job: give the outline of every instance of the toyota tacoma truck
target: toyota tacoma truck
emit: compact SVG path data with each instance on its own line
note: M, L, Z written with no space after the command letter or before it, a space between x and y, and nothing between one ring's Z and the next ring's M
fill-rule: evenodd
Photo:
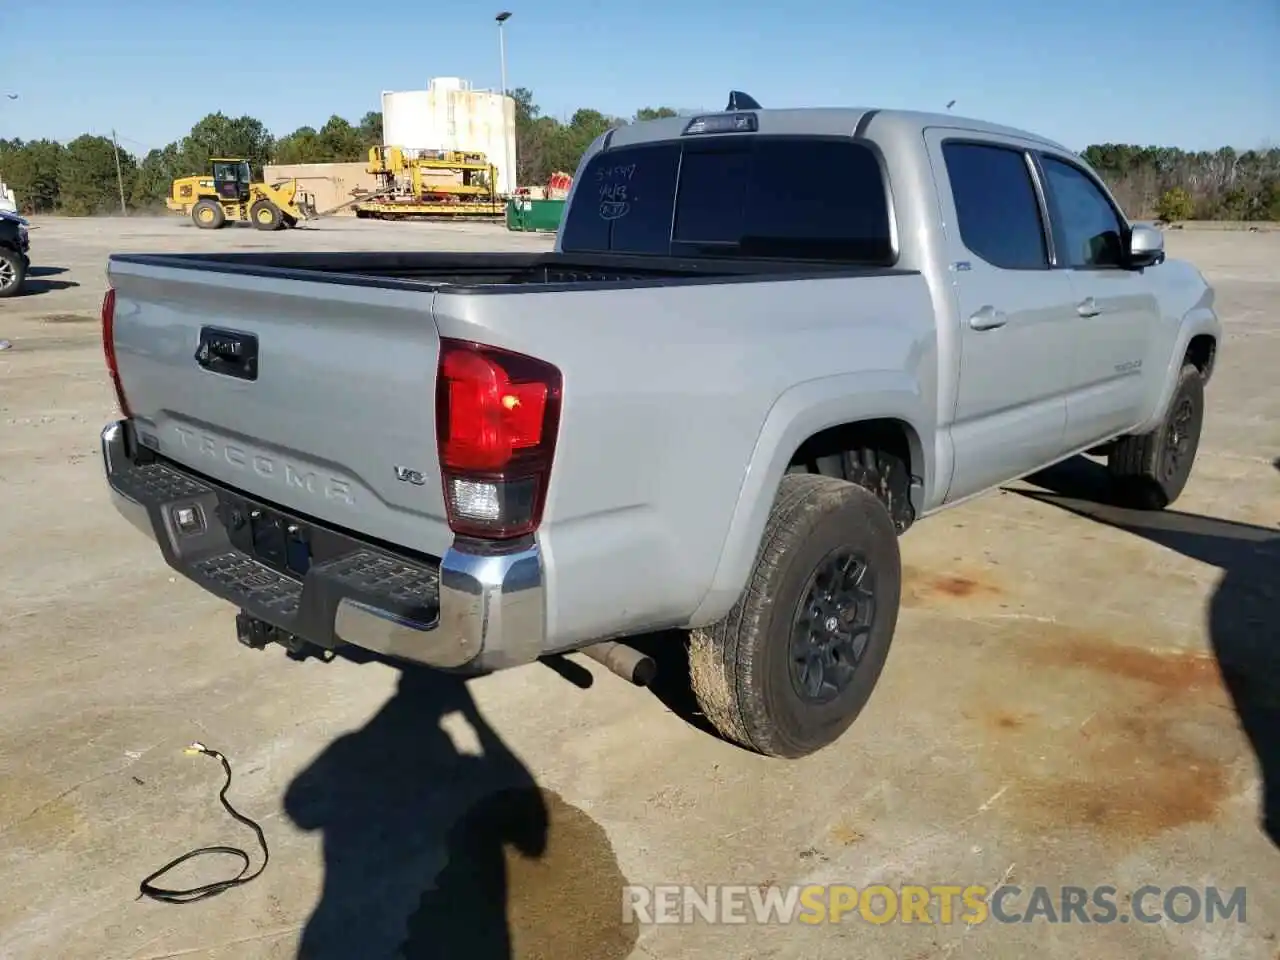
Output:
M663 630L686 631L693 687L704 714L727 739L771 757L803 757L840 738L866 704L885 664L898 617L902 576L898 537L917 521L1085 450L1106 454L1118 494L1154 510L1176 500L1191 472L1221 329L1211 288L1191 264L1166 258L1158 229L1129 220L1094 171L1067 148L1031 133L957 116L870 109L765 109L737 95L725 111L625 125L599 136L580 162L553 250L526 253L300 252L111 255L102 318L105 358L122 416L100 434L107 478L117 509L156 543L167 565L235 607L240 640L331 652L349 644L391 659L480 674L564 652L633 649L627 639Z

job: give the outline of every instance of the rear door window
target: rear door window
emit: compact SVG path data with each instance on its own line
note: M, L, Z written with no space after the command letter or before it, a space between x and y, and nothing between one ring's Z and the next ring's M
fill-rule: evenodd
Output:
M769 257L885 264L894 260L888 198L878 157L867 145L843 138L729 137L615 149L598 155L588 163L566 218L563 250L710 257Z

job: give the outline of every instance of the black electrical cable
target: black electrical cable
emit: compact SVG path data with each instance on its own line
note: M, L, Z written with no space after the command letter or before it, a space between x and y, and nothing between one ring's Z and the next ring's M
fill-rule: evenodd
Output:
M187 753L208 755L219 761L225 773L225 782L218 796L222 805L233 818L252 829L256 835L263 854L263 862L255 872L245 875L251 864L250 855L240 848L220 845L195 849L171 861L141 881L139 898L146 897L158 901L179 904L190 903L220 894L231 888L250 882L263 872L269 860L269 852L262 828L254 821L235 810L227 799L226 794L231 785L232 773L229 762L224 755L197 742L187 748ZM244 865L236 877L188 889L171 889L155 886L154 881L177 866L193 858L209 854L225 854L240 858Z

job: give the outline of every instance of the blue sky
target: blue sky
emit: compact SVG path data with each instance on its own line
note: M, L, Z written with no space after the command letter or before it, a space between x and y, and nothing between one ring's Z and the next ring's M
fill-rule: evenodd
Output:
M720 109L730 88L744 89L766 106L849 105L938 109L955 98L954 112L1035 130L1077 149L1095 141L1157 143L1191 148L1280 146L1280 0L1165 0L1158 2L1071 0L1043 4L1002 0L802 0L636 0L616 2L507 0L507 83L531 88L545 112L565 117L580 105L626 116L643 105ZM17 92L17 101L0 96L0 137L69 139L83 132L117 132L135 153L176 139L207 112L250 113L280 136L303 124L318 126L333 112L353 120L378 107L381 90L422 89L432 76L461 76L480 88L499 86L498 40L493 16L502 6L469 1L363 4L349 0L206 0L189 4L158 0L11 0L0 13L0 93ZM267 42L278 35L289 42L278 49Z

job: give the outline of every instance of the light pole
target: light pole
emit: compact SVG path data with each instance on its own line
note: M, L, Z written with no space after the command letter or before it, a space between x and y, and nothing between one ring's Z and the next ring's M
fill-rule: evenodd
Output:
M501 93L506 97L507 91L504 27L506 21L513 15L508 11L504 11L497 14L495 18L498 26L500 53L501 81Z
M118 183L122 216L127 214L127 210L119 151L118 141L116 132L113 128L111 133Z
M510 192L514 193L516 185L516 165L514 135L507 131L505 121L506 106L508 94L505 49L505 23L513 14L509 11L501 11L495 17L498 27L500 55L502 106L504 117L503 129L505 178Z

